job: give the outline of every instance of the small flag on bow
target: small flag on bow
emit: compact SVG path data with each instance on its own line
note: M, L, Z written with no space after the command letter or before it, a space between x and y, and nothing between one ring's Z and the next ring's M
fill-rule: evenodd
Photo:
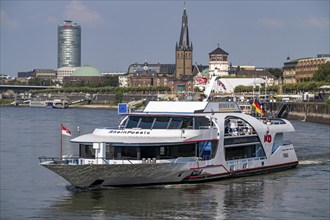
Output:
M62 125L61 124L62 135L71 136L71 131Z

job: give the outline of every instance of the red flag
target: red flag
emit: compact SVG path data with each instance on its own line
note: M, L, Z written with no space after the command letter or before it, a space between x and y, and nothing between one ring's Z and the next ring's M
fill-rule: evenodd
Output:
M203 77L199 77L198 79L197 77L198 84L203 84L204 86L207 82L207 78Z
M62 125L61 124L62 135L71 136L71 131Z

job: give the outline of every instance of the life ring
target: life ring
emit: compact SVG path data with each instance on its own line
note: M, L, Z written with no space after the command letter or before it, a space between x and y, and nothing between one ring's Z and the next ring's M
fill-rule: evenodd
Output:
M269 144L272 140L272 136L268 134L264 136L264 142L269 142Z

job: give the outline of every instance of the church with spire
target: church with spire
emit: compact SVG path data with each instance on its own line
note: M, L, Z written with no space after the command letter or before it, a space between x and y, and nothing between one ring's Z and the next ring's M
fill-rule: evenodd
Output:
M181 78L184 76L193 74L192 73L192 66L193 66L192 62L193 48L192 44L189 40L188 21L188 17L186 11L186 9L184 9L182 17L182 23L180 37L179 43L180 44L176 43L176 57L175 55L176 61L176 78Z
M185 95L194 93L195 88L202 88L214 76L224 77L225 76L240 76L243 78L254 78L258 76L263 77L267 76L269 83L272 76L268 71L259 68L257 69L253 66L232 66L228 59L229 53L220 48L220 45L209 53L209 61L208 65L193 65L193 45L189 37L188 18L186 7L183 11L181 23L181 29L179 39L175 45L175 64L149 64L146 59L144 63L137 63L129 65L127 76L127 83L129 87L145 87L154 86L152 87L164 86L169 87L172 93ZM230 87L233 89L233 86L225 86L218 81L214 87L218 87L212 91L217 91L228 92Z
M194 68L193 61L193 48L192 43L189 38L188 21L188 17L186 9L184 8L182 17L181 26L181 30L179 40L179 42L176 42L175 51L175 64L148 64L147 59L143 64L139 63L131 64L128 69L128 86L133 87L160 86L166 86L170 87L172 92L176 93L185 92L193 92L194 90L193 83L194 85L194 77L199 72Z

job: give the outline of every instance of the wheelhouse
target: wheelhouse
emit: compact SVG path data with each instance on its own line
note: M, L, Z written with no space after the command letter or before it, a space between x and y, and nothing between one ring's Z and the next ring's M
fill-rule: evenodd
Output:
M126 129L208 129L213 126L215 126L215 124L211 118L207 116L190 116L164 115L158 116L160 115L130 115L124 119L119 128Z

